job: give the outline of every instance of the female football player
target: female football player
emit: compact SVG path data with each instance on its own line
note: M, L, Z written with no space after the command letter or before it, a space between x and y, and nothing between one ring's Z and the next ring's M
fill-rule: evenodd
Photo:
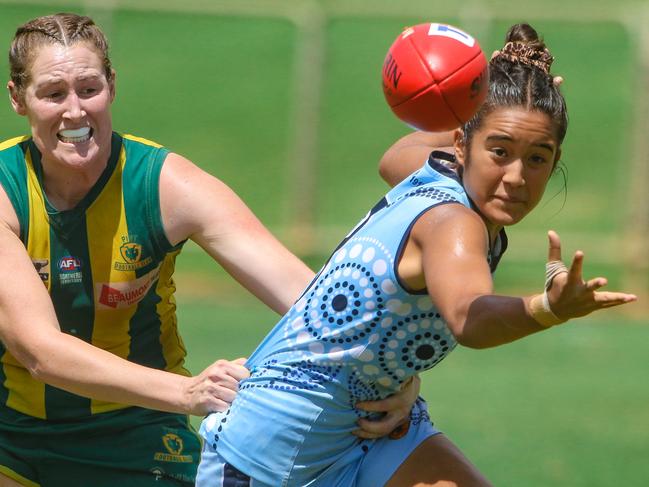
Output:
M28 120L32 134L0 143L0 480L0 486L149 486L193 485L200 452L200 441L188 424L187 413L200 415L224 409L236 394L239 380L249 375L241 361L218 361L194 378L184 367L185 348L178 334L172 274L175 259L187 238L195 241L243 285L276 312L286 313L314 273L280 244L226 185L204 172L187 159L145 139L113 132L110 107L115 97L115 73L109 60L106 38L90 18L70 13L39 17L18 28L10 49L11 76L8 87L14 111ZM387 434L407 414L418 392L417 383L383 405L392 412L362 435Z
M413 136L409 151L392 150L389 165L427 158L427 163L393 188L347 236L296 303L247 360L250 377L241 382L240 391L228 410L210 415L200 427L205 441L197 486L280 486L338 487L483 486L491 484L429 420L426 404L419 400L412 409L409 425L390 437L366 441L349 436L359 418L368 417L366 401L379 399L399 389L417 374L438 364L458 343L473 348L493 347L516 340L602 308L635 301L635 295L601 291L605 278L582 279L583 253L577 251L569 269L561 261L559 237L549 233L549 259L544 289L537 295L521 297L493 295L492 275L508 244L503 228L518 223L538 204L559 159L567 125L566 105L550 72L552 57L531 26L524 24L511 27L504 47L490 62L491 78L486 102L470 121L454 132L451 152L434 151Z

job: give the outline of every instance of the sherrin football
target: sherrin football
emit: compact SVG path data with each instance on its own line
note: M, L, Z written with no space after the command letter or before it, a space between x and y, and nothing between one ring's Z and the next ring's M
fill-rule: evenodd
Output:
M382 79L384 95L391 109L398 118L416 129L427 131L444 131L459 127L475 114L486 97L488 86L488 62L477 41L463 30L447 24L427 23L408 27L400 34L389 49L383 66Z

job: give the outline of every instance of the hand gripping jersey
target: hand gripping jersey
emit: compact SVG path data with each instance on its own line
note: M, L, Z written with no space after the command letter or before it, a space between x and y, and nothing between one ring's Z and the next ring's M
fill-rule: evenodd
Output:
M40 154L30 137L16 138L0 144L0 182L13 205L20 223L20 236L44 284L49 291L62 330L128 360L152 367L188 375L183 366L185 350L176 328L173 274L175 258L183 245L172 247L164 233L160 213L158 184L161 168L168 151L156 144L136 137L113 133L109 163L95 185L76 207L67 211L57 211L48 201L43 188ZM49 419L78 418L127 407L120 404L87 399L34 380L26 369L0 343L0 418L5 407L36 418Z
M263 341L247 362L252 375L240 385L240 392L228 411L211 415L202 423L201 434L226 462L261 483L276 486L306 486L332 466L346 461L346 455L361 441L350 433L363 413L354 407L356 402L384 398L398 390L410 377L439 363L457 345L454 337L427 294L408 291L398 277L396 268L411 228L422 214L433 207L444 204L460 204L470 207L470 202L455 173L431 156L428 163L390 191L343 241L300 298ZM506 244L503 232L494 258L493 269Z

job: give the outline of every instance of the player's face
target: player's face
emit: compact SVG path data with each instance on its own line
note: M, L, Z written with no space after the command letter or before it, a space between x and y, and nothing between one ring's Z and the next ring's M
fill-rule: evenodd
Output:
M23 96L19 95L12 82L9 83L14 110L21 115L26 115L29 121L34 141L41 152L44 163L76 169L83 169L92 164L106 164L110 153L112 126L110 106L114 97L114 84L106 79L102 61L95 51L83 42L67 47L57 44L41 46L30 65L30 83L25 87Z
M456 144L456 156L463 169L463 182L468 194L490 229L496 230L504 226L515 224L527 215L540 201L560 153L555 133L555 127L549 115L536 111L529 111L522 108L500 108L486 116L480 128L476 130L467 150L458 137Z

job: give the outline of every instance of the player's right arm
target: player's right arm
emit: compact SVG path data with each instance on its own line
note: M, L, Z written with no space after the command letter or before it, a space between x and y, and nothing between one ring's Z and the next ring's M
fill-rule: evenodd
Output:
M0 186L0 339L8 351L38 380L82 396L172 412L190 413L200 415L225 408L235 396L239 380L247 375L247 370L239 364L223 361L217 362L197 377L187 377L137 365L87 343L73 336L61 332L51 299L23 245L19 238L19 222L4 190Z
M414 224L410 237L420 253L422 269L428 293L459 343L470 348L488 348L511 342L548 328L538 323L531 306L534 296L519 297L493 294L491 273L486 257L489 240L485 227L478 214L459 204L440 205L426 213ZM603 278L584 280L582 276L583 253L576 252L570 269L553 280L549 295L551 308L562 321L585 315L597 310L632 302L637 299L635 295L625 293L601 291L607 280ZM554 232L550 232L549 261L561 260L559 238Z
M390 186L394 186L423 165L432 151L437 150L454 153L454 141L455 131L441 132L430 132L416 131L401 138L390 147L381 158L379 165L379 172L381 176Z

